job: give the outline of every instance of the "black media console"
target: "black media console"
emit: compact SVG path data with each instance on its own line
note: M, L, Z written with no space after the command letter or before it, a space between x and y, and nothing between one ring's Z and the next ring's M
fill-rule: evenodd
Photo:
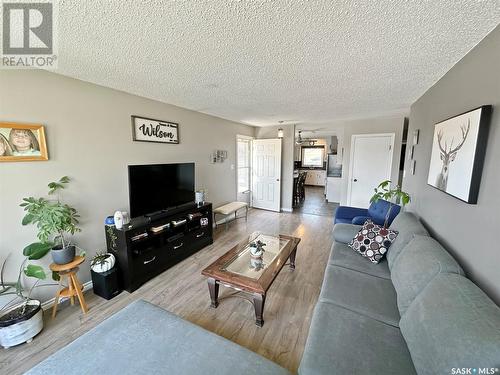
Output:
M192 205L175 208L145 217L133 218L130 224L126 225L121 229L117 229L113 226L105 226L108 252L113 253L116 257L120 273L120 277L123 288L130 292L134 291L147 281L157 275L206 246L213 243L212 206L209 202L200 206Z

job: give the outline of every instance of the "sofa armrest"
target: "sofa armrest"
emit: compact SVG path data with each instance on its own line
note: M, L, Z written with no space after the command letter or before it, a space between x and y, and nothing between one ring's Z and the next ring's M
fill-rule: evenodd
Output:
M352 224L359 225L363 225L367 219L371 219L371 217L369 216L357 216L352 219Z
M359 216L367 216L368 214L368 210L366 209L353 207L345 206L340 206L336 209L335 214L335 219L339 218L340 219L348 219L350 222L354 217Z
M334 225L333 232L333 236L335 241L340 242L346 244L352 241L352 240L362 227L361 225L348 224L344 223L339 223Z

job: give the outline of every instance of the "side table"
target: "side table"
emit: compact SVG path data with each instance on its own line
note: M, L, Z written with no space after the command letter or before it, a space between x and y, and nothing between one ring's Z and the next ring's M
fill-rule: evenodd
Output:
M80 283L76 276L79 269L79 265L84 262L85 258L81 256L76 256L72 262L63 265L52 263L49 267L53 272L57 272L60 277L59 284L61 287L63 278L67 278L68 286L59 290L56 295L52 313L52 318L55 318L60 297L69 297L70 299L71 305L74 305L74 297L77 296L83 313L87 313L88 309L82 291L83 287Z

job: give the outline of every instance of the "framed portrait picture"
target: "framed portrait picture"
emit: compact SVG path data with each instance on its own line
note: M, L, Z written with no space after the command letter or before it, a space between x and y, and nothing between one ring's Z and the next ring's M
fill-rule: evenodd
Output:
M435 125L428 179L428 184L465 202L475 204L477 201L486 147L491 110L489 104L440 122Z
M48 156L44 129L44 125L0 122L0 162L31 161L43 161L48 160Z

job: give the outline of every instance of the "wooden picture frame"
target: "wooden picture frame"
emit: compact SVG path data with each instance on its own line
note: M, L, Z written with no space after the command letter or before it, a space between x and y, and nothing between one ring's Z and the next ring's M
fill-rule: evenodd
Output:
M437 123L435 126L427 184L431 186L469 204L477 204L479 190L488 137L492 105L485 105Z
M48 155L45 135L44 126L39 124L25 124L6 122L0 122L0 162L36 161L44 161L48 160Z
M179 124L171 122L154 119L133 115L131 117L132 123L133 141L158 143L175 144L179 144Z

